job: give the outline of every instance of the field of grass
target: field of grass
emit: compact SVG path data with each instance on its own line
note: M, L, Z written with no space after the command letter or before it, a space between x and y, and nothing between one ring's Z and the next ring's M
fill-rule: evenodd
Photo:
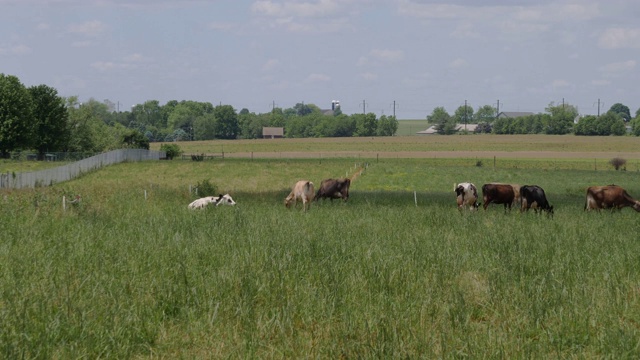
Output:
M222 161L176 161L124 163L87 174L79 179L47 188L1 192L0 223L0 358L396 358L638 358L640 354L640 247L637 234L640 216L629 208L619 212L587 213L583 212L585 186L612 183L623 185L632 195L640 196L637 171L579 169L573 161L505 161L495 168L468 160L422 159L387 159L356 162L350 159L229 159ZM459 181L539 184L557 210L553 218L516 212L504 213L500 205L475 213L457 211L452 186ZM283 200L294 181L305 177L318 184L322 178L358 173L364 165L366 169L353 181L349 203L327 201L314 204L308 213L284 208ZM232 195L239 205L190 211L185 206L194 198L188 187L206 179ZM61 197L82 194L82 202L62 210Z
M422 120L398 120L398 128L396 132L396 136L416 136L418 131L426 130L430 125L426 119Z

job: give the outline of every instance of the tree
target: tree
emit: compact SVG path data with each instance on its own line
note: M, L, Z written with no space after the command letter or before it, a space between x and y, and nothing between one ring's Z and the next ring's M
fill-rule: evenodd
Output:
M142 149L149 149L149 141L143 134L136 130L132 130L123 136L122 142L125 148Z
M467 124L471 123L474 117L474 112L472 106L468 105L462 105L457 108L453 116L456 123L457 124Z
M490 105L485 105L478 108L474 115L473 120L477 123L486 123L491 124L495 120L496 116L497 109Z
M612 105L608 112L611 112L617 114L621 116L624 122L629 122L631 119L630 111L629 107L626 106L620 103L615 103L617 104Z
M393 136L396 132L398 128L398 122L395 116L388 116L382 115L378 121L377 130L377 136Z
M57 90L45 85L39 85L28 89L34 104L33 112L34 116L32 146L37 150L39 159L43 161L46 151L61 151L65 150L68 144L70 136L70 130L68 126L68 122L69 114L63 98L58 96Z
M70 138L67 150L73 152L98 152L119 147L121 143L120 137L114 137L116 130L113 126L108 127L103 120L105 115L109 113L106 105L93 99L83 104L79 103L77 97L73 96L66 99L66 106L69 112L68 124L70 131Z
M0 156L5 158L9 157L9 153L14 150L21 148L29 148L30 144L32 130L33 114L33 104L31 95L25 86L21 83L17 77L10 75L5 75L0 73Z
M431 115L427 116L427 120L431 123L435 125L435 129L437 133L441 134L448 135L455 133L455 129L456 123L454 117L453 119L443 107L437 107L432 111Z
M569 133L573 130L574 120L579 114L577 109L575 106L568 104L555 105L552 101L546 109L545 109L551 116L547 124L545 131L546 134L565 134Z
M374 113L368 113L366 114L357 114L353 115L356 121L356 130L354 136L375 136L377 129L377 122L376 117Z
M237 139L240 129L237 113L231 105L219 105L214 108L213 112L215 117L215 121L214 128L215 137L221 139Z

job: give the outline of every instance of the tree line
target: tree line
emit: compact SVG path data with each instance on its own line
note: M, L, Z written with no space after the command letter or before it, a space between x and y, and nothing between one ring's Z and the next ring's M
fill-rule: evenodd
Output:
M47 85L25 87L16 76L0 74L0 157L9 157L11 152L35 150L41 160L49 152L100 152L124 147L149 148L149 142L169 142L191 140L234 139L242 138L247 139L262 138L262 127L284 127L284 136L291 138L314 137L393 136L398 129L398 120L392 116L377 117L374 113L346 115L337 108L328 113L313 104L298 103L294 107L285 109L275 107L270 113L256 114L244 108L237 112L230 104L214 106L208 102L171 100L162 106L157 100L150 100L123 111L116 110L109 101L102 102L92 99L82 104L76 96L64 98L58 95L57 90Z
M478 124L474 132L481 133L506 134L571 134L589 136L611 135L620 136L627 134L627 125L631 126L631 133L636 136L640 136L640 108L635 113L635 117L632 119L629 107L620 103L614 104L606 113L597 116L593 115L580 116L577 107L567 103L556 104L552 102L545 109L545 113L541 113L514 117L499 117L496 108L490 105L481 106L474 112L473 106L467 105L460 106L452 116L442 107L436 107L426 119L433 124L437 133L446 135L456 133L458 124Z

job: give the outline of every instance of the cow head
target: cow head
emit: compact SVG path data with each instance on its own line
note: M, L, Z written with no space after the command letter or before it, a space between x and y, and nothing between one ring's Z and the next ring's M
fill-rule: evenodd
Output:
M633 209L639 212L640 212L640 201L638 201L636 200L632 206Z
M226 195L219 195L216 200L216 206L221 205L235 205L236 203L229 194L224 194Z

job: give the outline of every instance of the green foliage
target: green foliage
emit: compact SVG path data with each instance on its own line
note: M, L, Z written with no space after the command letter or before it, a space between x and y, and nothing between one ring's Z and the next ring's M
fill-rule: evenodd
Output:
M478 108L474 115L473 120L478 124L482 123L486 123L491 124L496 118L497 114L497 109L490 105L485 105Z
M45 85L39 85L28 89L32 98L34 106L33 140L31 145L37 150L40 160L44 159L45 152L57 152L64 151L67 147L71 133L68 124L69 114L63 98L58 96L57 90Z
M376 134L378 124L374 113L368 113L366 114L358 114L352 115L355 119L355 124L356 128L353 136L375 136Z
M215 137L221 139L235 139L238 137L240 130L237 113L231 105L219 105L214 108L213 113L215 117L214 130Z
M624 122L627 122L631 120L631 116L629 107L620 103L615 103L617 104L612 105L608 112L610 112L618 115L622 118Z
M377 136L393 136L397 132L398 128L398 120L393 116L388 116L382 115L378 121L377 130Z
M456 122L454 118L450 116L446 110L442 107L436 107L432 112L427 118L430 123L435 124L435 128L438 134L446 135L450 135L455 133Z
M621 136L626 134L626 128L624 122L620 116L614 113L609 112L597 117L592 115L581 118L576 126L575 135L600 136L605 136L612 135Z
M17 149L22 149L29 148L34 140L32 136L34 119L33 108L33 100L31 95L25 86L21 83L17 77L0 73L0 157L7 158L10 152Z
M453 116L453 120L454 120L456 124L468 124L473 122L474 116L474 111L472 106L470 105L460 105L455 111Z
M180 146L174 143L168 143L170 144L164 143L166 144L161 144L160 149L160 150L165 152L166 154L166 158L170 160L181 155L182 151L181 152Z
M197 190L197 197L202 197L215 196L219 195L218 192L218 187L214 184L213 184L207 179L206 179L199 182L195 186Z
M125 148L149 149L149 140L143 134L136 130L133 130L123 136L122 143Z

